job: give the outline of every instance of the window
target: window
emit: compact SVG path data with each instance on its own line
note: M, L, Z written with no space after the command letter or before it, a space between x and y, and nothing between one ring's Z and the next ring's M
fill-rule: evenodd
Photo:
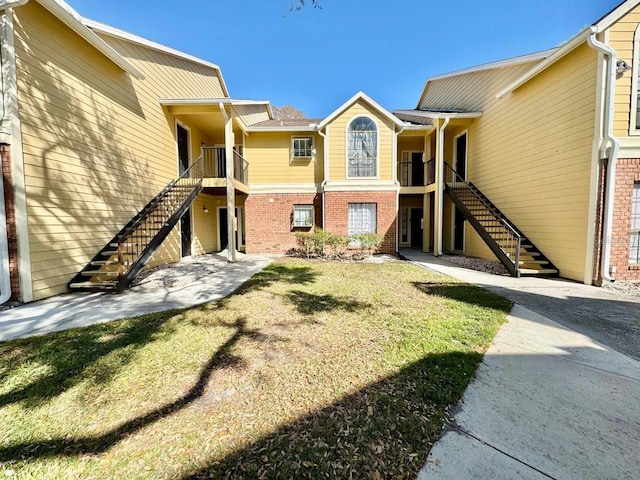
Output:
M301 159L311 159L313 155L313 137L292 137L292 160Z
M630 229L630 243L629 264L640 264L640 183L635 183L633 188L631 222Z
M312 227L313 223L313 213L314 209L313 205L293 205L293 228L308 228Z
M372 119L365 117L358 117L349 124L347 137L348 146L348 177L375 177L377 173L377 128L375 123Z
M349 235L354 235L364 233L376 233L376 203L350 203L348 206L348 231Z

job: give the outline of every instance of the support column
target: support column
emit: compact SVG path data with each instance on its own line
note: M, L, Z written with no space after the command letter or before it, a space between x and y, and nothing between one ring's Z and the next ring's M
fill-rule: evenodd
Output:
M234 144L233 121L232 113L227 113L224 105L220 103L220 108L223 114L225 122L225 145L226 167L226 184L227 206L227 223L228 245L228 262L232 263L236 263L235 212L235 189L233 184L234 174L234 153L233 148Z
M423 194L423 227L422 250L424 253L429 252L431 240L433 233L431 229L431 193Z
M438 119L438 126L436 144L436 163L435 167L436 181L437 188L435 193L434 216L434 256L441 256L443 252L443 230L444 208L444 153L445 131L450 121L450 117L445 117L442 123Z

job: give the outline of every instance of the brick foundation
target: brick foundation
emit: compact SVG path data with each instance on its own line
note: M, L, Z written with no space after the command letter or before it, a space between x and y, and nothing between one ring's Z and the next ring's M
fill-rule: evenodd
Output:
M282 253L297 246L295 235L296 231L309 231L309 229L292 229L292 222L293 206L297 204L314 204L314 226L321 227L322 215L322 194L250 194L245 200L245 219L246 253Z
M10 277L12 294L10 301L18 301L20 292L18 262L17 235L15 216L14 200L12 184L11 167L10 146L6 144L0 144L0 155L2 166L2 174L5 200L6 222L8 240Z
M348 203L376 203L377 232L385 237L380 249L381 253L395 253L397 229L396 225L397 211L396 201L397 197L396 192L326 192L325 197L325 214L326 230L334 233L348 235Z
M640 281L640 265L629 265L629 250L633 187L635 182L640 182L640 159L618 159L616 167L616 183L611 251L611 266L616 268L615 279L622 281Z

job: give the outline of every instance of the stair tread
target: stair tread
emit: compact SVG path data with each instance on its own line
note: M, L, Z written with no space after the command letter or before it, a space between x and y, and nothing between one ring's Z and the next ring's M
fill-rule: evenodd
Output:
M115 271L93 270L91 271L85 271L81 272L81 275L86 276L117 276L119 272Z
M519 270L521 275L534 275L553 274L557 274L559 273L557 269L532 269L520 268Z
M118 282L112 281L106 281L98 282L87 281L83 282L76 282L69 285L70 288L87 288L108 287L115 288L117 283Z

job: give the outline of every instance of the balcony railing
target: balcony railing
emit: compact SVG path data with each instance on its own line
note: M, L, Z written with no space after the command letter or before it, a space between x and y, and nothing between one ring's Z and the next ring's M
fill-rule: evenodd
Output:
M435 159L432 159L425 163L421 161L409 162L399 162L399 177L401 186L427 186L435 183Z
M225 147L202 147L203 167L203 174L204 178L226 178L226 151ZM234 178L244 184L248 184L248 163L239 153L234 150L233 154L234 168Z

